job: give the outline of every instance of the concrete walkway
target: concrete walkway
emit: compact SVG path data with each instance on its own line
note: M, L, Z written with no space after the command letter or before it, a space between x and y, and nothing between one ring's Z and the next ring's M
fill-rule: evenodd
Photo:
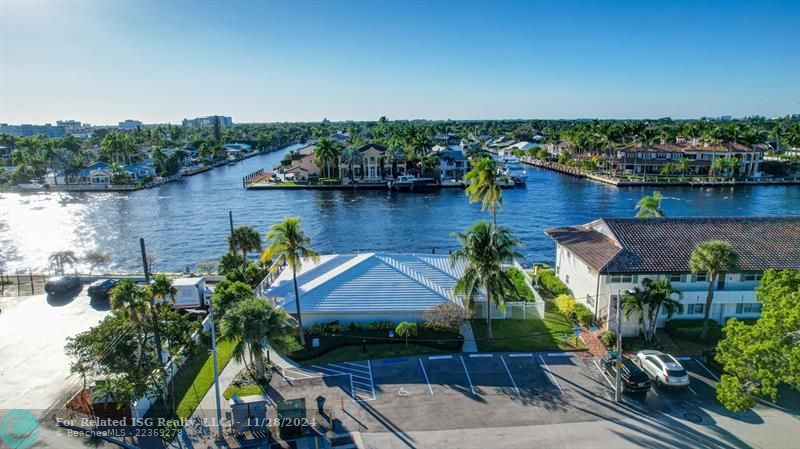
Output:
M473 353L478 352L478 349L475 340L474 334L471 325L470 321L466 320L461 323L460 332L464 339L464 343L462 348L462 352L469 353Z

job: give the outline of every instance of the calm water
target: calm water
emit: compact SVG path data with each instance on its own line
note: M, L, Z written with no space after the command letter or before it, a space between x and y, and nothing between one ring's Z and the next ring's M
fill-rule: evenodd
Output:
M235 224L251 224L261 232L288 215L299 215L317 250L324 253L361 251L430 252L433 248L442 253L455 246L452 231L464 229L476 220L486 217L477 204L469 205L461 189L450 189L424 194L416 194L379 191L245 191L241 186L241 177L259 168L269 168L283 156L280 152L248 159L234 166L226 166L158 188L129 193L28 194L0 193L0 265L6 269L46 267L48 255L54 251L70 249L79 254L96 247L113 255L115 269L134 270L140 266L138 239L144 236L149 251L155 255L154 270L180 270L204 260L217 258L225 251L229 209L233 211ZM526 245L521 251L529 261L554 259L554 244L542 234L545 228L583 223L605 216L632 216L636 201L654 188L618 188L581 180L529 167L528 187L504 191L504 209L498 216L499 223L508 225ZM800 188L794 185L735 188L661 188L665 198L663 208L669 216L720 215L777 215L800 214Z

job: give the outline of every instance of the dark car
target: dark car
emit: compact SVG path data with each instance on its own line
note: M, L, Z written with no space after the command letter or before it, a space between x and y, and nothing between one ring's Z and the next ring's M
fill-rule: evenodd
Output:
M633 360L623 357L621 360L622 365L621 376L623 391L630 392L643 392L649 390L651 386L651 382L649 377ZM613 379L615 379L616 373L616 357L611 355L606 355L601 360L601 365L604 371Z
M90 284L87 290L87 293L92 300L104 300L109 298L110 293L111 289L119 283L121 279L99 279Z
M78 276L70 275L60 276L48 279L44 286L45 292L51 295L61 295L77 291L81 289L81 283Z

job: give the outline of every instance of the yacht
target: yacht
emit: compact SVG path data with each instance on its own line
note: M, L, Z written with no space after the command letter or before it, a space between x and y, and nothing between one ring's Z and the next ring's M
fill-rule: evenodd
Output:
M436 181L432 178L418 178L413 175L402 175L393 180L387 182L388 189L413 191L418 190L422 190L432 186Z
M511 178L516 184L525 184L527 180L527 170L524 168L516 157L513 156L507 157L502 160L502 170L503 174Z

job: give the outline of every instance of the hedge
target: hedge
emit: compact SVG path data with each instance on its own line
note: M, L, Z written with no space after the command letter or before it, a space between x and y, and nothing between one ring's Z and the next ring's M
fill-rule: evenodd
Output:
M527 302L531 302L535 300L535 297L527 281L523 272L516 268L512 268L508 270L509 276L513 282L516 292L520 299Z
M283 352L294 361L307 361L318 357L338 348L350 346L360 346L366 342L367 345L386 344L393 342L397 344L404 344L404 339L399 337L389 338L388 331L395 329L395 324L387 320L363 325L353 323L346 325L335 322L313 325L306 330L307 347L301 348L298 341L291 345L284 344ZM432 330L424 326L418 326L418 336L407 339L409 343L447 351L460 352L463 344L463 337L457 333ZM319 338L319 348L311 348L312 338Z
M540 269L537 276L538 282L541 288L556 296L563 294L570 294L571 292L569 288L558 278L553 269Z
M567 294L560 294L555 299L555 303L556 307L561 314L570 320L587 327L593 322L593 313L584 305L579 303L573 298Z
M666 322L665 326L665 330L672 338L681 340L694 341L705 343L715 343L722 338L722 326L715 320L709 319L709 325L707 337L704 341L700 337L702 331L703 319L674 319Z

